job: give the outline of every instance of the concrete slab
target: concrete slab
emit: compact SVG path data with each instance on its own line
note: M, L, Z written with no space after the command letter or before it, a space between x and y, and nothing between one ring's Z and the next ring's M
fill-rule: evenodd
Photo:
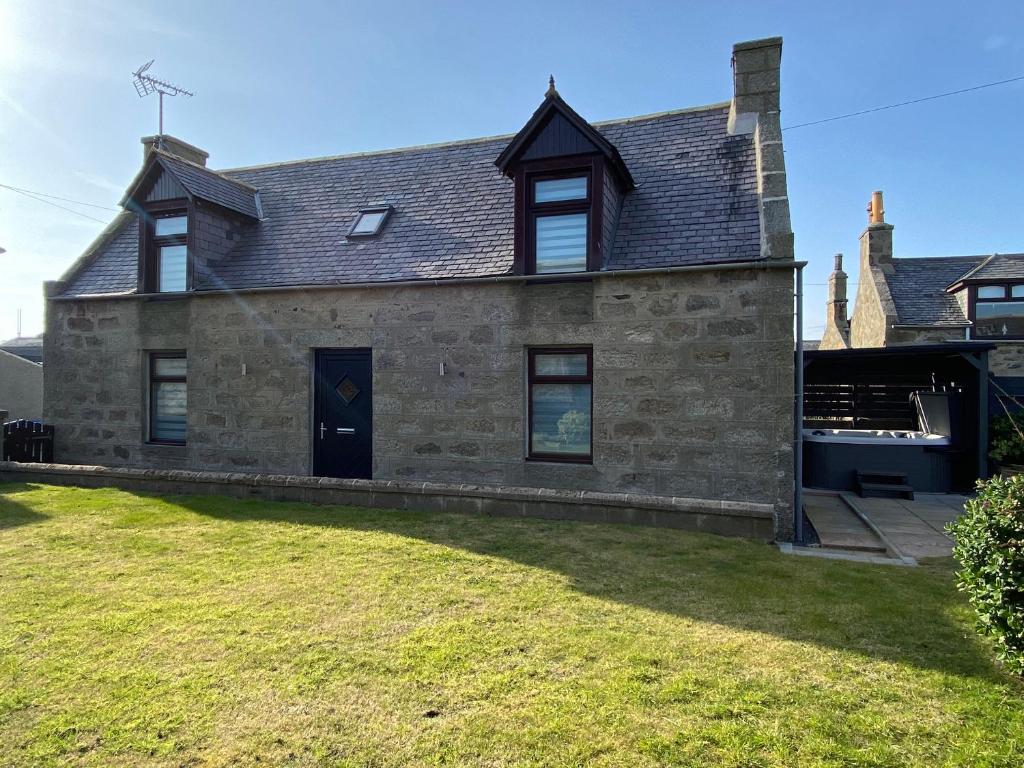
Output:
M853 512L838 496L826 495L805 495L804 500L804 512L818 534L820 544L822 548L878 553L885 553L885 544Z
M916 559L931 557L947 557L951 555L953 541L944 531L945 525L955 519L962 510L966 497L954 494L917 494L915 500L887 498L866 498L848 497L847 502L854 506L879 533L886 540L904 556Z

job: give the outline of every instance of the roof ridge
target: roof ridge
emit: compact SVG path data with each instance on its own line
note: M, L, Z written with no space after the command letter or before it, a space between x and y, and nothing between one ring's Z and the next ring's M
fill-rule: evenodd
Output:
M970 278L970 276L978 272L991 262L994 258L994 254L986 257L979 263L958 278L953 284Z
M223 174L241 171L259 170L263 169L386 155L408 153L448 147L472 145L506 139L511 141L518 133L504 133L494 135L399 147L281 161L220 169L214 172ZM596 128L652 120L686 114L725 108L731 102L718 102L710 104L664 111L635 116L598 121L589 123ZM197 166L206 170L213 170L202 166Z
M939 256L913 256L893 257L893 261L902 262L913 262L938 261L951 262L957 260L973 260L991 258L991 254L978 254L975 255Z

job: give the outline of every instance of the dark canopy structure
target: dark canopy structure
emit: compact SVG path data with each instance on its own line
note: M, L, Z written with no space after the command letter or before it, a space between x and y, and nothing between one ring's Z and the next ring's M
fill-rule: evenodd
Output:
M983 342L959 342L840 350L808 351L804 353L804 428L914 430L920 429L911 395L915 392L945 392L949 394L950 418L954 439L951 445L954 487L965 490L971 488L975 479L988 476L987 451L988 447L989 389L988 353L996 345Z

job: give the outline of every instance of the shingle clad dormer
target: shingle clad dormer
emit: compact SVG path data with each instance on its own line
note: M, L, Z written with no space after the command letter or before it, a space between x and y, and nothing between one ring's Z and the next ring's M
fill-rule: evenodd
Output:
M501 172L515 181L515 270L516 274L591 272L604 268L621 209L622 197L636 185L615 145L576 113L559 95L552 78L544 100L527 123L504 149L495 162Z

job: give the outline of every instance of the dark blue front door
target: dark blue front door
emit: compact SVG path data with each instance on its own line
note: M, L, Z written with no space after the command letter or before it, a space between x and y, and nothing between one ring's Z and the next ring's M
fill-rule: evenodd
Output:
M314 475L347 478L372 478L372 388L371 349L326 349L316 351L316 373L314 421Z

